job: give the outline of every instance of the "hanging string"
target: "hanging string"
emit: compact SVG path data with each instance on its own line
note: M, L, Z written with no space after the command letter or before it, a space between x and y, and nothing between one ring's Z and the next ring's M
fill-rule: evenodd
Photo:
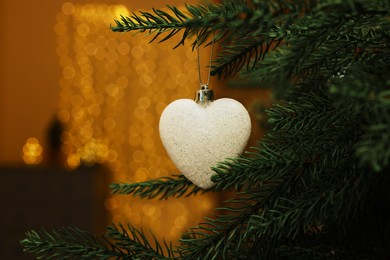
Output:
M211 46L210 56L209 63L208 74L207 83L205 84L202 83L201 75L200 56L199 50L200 44L198 44L198 41L199 37L197 40L197 46L196 46L198 62L198 67L199 81L201 88L205 87L207 89L210 82L211 74L211 69L213 56L214 48L214 34L213 34Z

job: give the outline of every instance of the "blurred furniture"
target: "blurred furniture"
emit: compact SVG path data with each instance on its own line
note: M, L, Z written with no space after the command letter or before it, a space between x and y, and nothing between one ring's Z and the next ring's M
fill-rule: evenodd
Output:
M73 171L57 168L26 167L0 167L0 259L35 259L33 255L23 253L20 244L20 240L25 238L25 232L31 230L60 228L66 226L76 227L97 234L103 233L108 220L108 215L104 207L104 203L108 195L109 180L107 171L100 167L82 167Z

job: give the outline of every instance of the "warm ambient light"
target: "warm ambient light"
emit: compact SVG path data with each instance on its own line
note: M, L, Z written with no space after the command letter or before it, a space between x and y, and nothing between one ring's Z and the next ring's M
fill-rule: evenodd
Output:
M28 138L24 146L23 147L22 153L22 157L25 163L31 165L39 164L42 160L42 154L43 150L37 138L31 137L32 138Z
M161 112L173 100L181 98L192 98L194 91L198 88L196 55L191 49L191 45L173 50L174 43L155 44L148 44L150 38L144 35L137 35L114 33L108 27L119 14L129 15L125 6L92 4L82 5L65 2L56 17L57 23L54 29L57 35L57 53L62 73L59 83L61 87L58 118L67 127L60 139L63 141L62 152L67 155L67 166L72 169L81 165L104 164L111 169L113 182L126 182L143 181L169 175L177 172L164 150L158 134L158 123ZM106 200L105 207L111 213L113 222L129 223L153 230L157 237L175 241L186 228L202 221L202 217L215 206L215 198L210 194L203 196L159 201L155 200L148 201L130 198L126 196L113 196Z

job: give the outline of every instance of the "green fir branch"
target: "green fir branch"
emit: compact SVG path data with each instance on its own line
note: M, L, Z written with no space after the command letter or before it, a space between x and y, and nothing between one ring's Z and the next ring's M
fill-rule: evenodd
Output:
M164 240L163 246L152 233L153 238L152 245L142 230L139 230L129 225L129 224L125 227L121 224L117 225L113 224L113 225L107 227L107 236L117 248L120 248L126 251L127 255L133 259L160 259L158 260L167 259L171 259L175 258L175 252L172 245L168 245Z
M354 145L357 141L360 134L359 130L353 130L356 125L344 119L356 117L348 107L336 111L328 99L318 97L313 99L313 94L302 98L300 103L289 104L288 106L278 106L272 111L270 120L272 124L271 132L262 141L263 148L258 150L265 158L257 155L253 162L257 162L260 167L257 172L248 159L242 172L238 176L231 172L227 173L221 172L214 179L218 185L227 181L231 184L245 180L247 189L254 186L258 187L267 184L267 180L275 179L276 175L272 176L271 167L268 172L260 172L267 169L260 164L278 161L276 173L288 176L295 177L287 193L279 192L278 197L273 204L256 214L252 214L248 226L247 236L257 240L256 250L267 255L270 240L296 239L305 235L309 230L317 225L335 226L340 230L345 231L351 220L356 218L364 207L371 203L371 187L375 186L377 178L371 172L359 175L355 172L357 159L351 160ZM294 164L300 165L295 173L292 168ZM241 161L237 161L231 168L237 168ZM358 199L355 194L361 190ZM340 173L330 175L333 171ZM269 150L272 146L276 151ZM372 185L365 185L371 181ZM316 117L321 118L319 122Z
M389 39L390 22L386 17L375 12L369 11L359 5L359 2L338 4L337 8L330 13L323 11L331 6L335 8L331 0L329 3L313 9L304 16L299 16L284 29L283 44L277 50L269 53L262 62L257 64L252 70L243 70L240 76L256 80L263 85L272 85L274 89L278 90L280 86L286 86L291 80L295 84L313 79L321 84L321 80L324 82L339 72L351 62L375 50L380 46L385 46Z
M235 74L239 71L245 66L247 70L251 70L254 66L264 58L267 53L278 46L280 42L276 39L267 39L267 42L265 42L261 39L257 40L251 37L249 38L243 37L234 41L234 45L226 45L220 52L217 59L216 59L211 72L211 75L217 75L219 78L224 76L227 77Z
M121 16L121 20L115 20L116 26L111 26L111 30L115 32L127 32L131 31L146 32L150 34L156 34L151 41L157 39L161 34L168 33L160 42L165 41L169 39L180 30L184 30L182 37L178 44L175 48L183 44L186 39L191 36L198 35L193 44L203 44L206 39L210 37L214 31L224 29L230 29L239 28L240 24L234 23L239 14L253 11L248 8L246 2L242 1L239 3L229 0L222 4L218 4L203 6L185 5L185 11L175 7L167 6L171 14L161 10L153 9L152 12L140 12L140 14L133 13L130 17ZM171 34L172 29L175 33Z
M246 1L238 1L226 0L219 4L211 4L207 7L203 6L198 6L186 5L186 11L182 11L177 8L168 6L171 15L164 11L153 9L152 12L142 12L126 17L122 16L120 20L115 21L116 25L110 28L115 32L127 32L132 31L145 32L154 35L151 41L161 38L163 34L165 35L160 42L170 39L180 31L183 31L181 39L175 48L183 44L188 38L197 35L192 44L194 46L202 44L206 42L212 42L206 40L213 38L213 42L220 42L222 47L221 54L216 61L212 74L220 76L229 76L238 72L244 65L248 66L254 66L257 62L261 60L271 47L278 43L285 34L285 29L290 21L301 12L305 5L298 4L295 11L288 14L287 24L281 24L280 19L282 14L286 15L286 8L277 9L273 3L265 2L256 6L256 9L252 8Z
M34 253L40 259L139 259L143 259L147 260L152 259L172 259L176 257L172 245L168 245L165 241L163 246L155 237L152 245L142 230L139 230L129 225L125 227L121 224L117 225L113 224L112 226L108 226L106 234L99 237L78 229L69 227L50 231L50 232L43 230L39 232L31 231L26 233L26 237L21 243L25 252Z
M211 178L216 184L216 190L224 190L232 188L239 190L249 185L262 184L283 177L286 172L297 166L306 167L323 155L327 161L338 164L342 156L338 157L334 151L335 147L343 148L344 144L352 147L357 140L359 133L356 126L363 122L350 106L336 109L329 99L311 93L299 96L296 101L274 106L268 111L270 128L269 132L265 135L257 148L252 148L253 152L246 152L244 156L234 159L226 160L213 169L218 173ZM321 172L321 168L312 173ZM345 138L355 136L355 139Z
M362 111L360 117L363 123L362 131L362 135L359 141L355 146L355 155L361 159L361 166L370 168L377 172L387 168L390 164L390 151L389 147L390 133L390 97L390 82L387 78L390 73L390 49L382 54L369 55L369 60L366 56L347 67L340 78L334 78L329 86L329 91L334 96L335 104L342 106L346 99L353 100L354 105L351 109Z
M340 234L347 231L345 228L349 221L356 218L364 207L367 206L367 202L372 203L372 188L367 183L377 184L378 178L370 172L366 174L362 173L353 175L353 169L345 169L350 176L342 175L337 175L329 177L321 176L315 181L314 179L310 185L305 184L305 189L300 189L300 194L286 198L280 197L273 207L268 210L261 211L261 214L253 215L250 220L248 235L251 235L261 240L262 237L274 237L285 238L292 240L302 236L311 231L312 228L318 225L328 229L333 228L338 229L333 232ZM355 193L359 193L358 198ZM298 182L295 186L299 186Z
M390 105L388 99L386 104L379 104L381 105L372 104L370 108L371 111L376 111L372 114L375 115L370 125L364 128L364 133L360 142L356 146L356 155L361 158L361 165L367 165L375 171L378 172L382 171L390 166ZM390 93L389 89L386 93Z
M186 197L200 193L204 193L213 189L204 190L196 186L183 175L175 175L172 177L163 177L159 179L146 181L147 182L129 183L121 183L111 184L110 188L114 194L124 194L131 195L135 197L145 198L150 199L157 198L162 199L166 199L172 197L178 198L184 196Z
M98 237L76 228L72 228L64 228L57 230L53 230L49 232L44 230L40 232L30 231L26 233L26 238L20 242L24 248L24 252L33 253L37 256L38 259L108 259L112 258L121 259L130 259L123 249L117 247L110 242L104 237Z
M239 252L247 241L246 227L251 215L259 212L263 208L271 205L278 195L286 190L293 178L272 182L270 182L247 193L240 193L237 198L225 202L226 206L215 210L224 212L224 214L215 214L215 218L206 218L207 221L185 233L181 240L181 245L178 249L184 259L232 259Z

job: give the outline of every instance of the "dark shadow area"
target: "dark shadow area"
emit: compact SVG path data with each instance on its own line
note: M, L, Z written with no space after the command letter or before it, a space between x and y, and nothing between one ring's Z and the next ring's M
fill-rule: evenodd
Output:
M81 167L73 171L69 171L61 168L25 167L0 167L0 174L1 178L0 185L1 210L0 219L0 259L35 259L33 255L23 253L20 241L25 238L25 232L30 230L53 229L69 226L76 227L97 234L103 233L109 217L104 207L104 202L108 195L109 173L104 167Z

